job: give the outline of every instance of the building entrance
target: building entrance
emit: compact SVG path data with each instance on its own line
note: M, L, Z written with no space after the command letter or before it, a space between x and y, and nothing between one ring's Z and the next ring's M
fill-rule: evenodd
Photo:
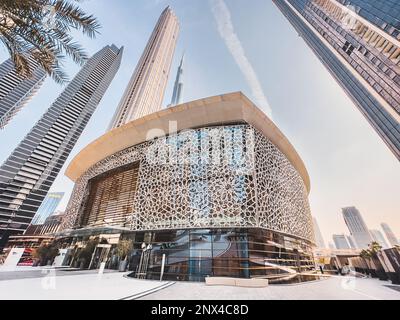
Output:
M111 248L111 244L99 244L94 251L91 262L89 266L89 269L96 269L100 268L102 263L108 264L107 263L109 259L109 255Z

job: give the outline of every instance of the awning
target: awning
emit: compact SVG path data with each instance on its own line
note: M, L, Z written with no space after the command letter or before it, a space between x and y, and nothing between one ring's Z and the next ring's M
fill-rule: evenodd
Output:
M125 227L107 226L104 226L100 227L89 227L77 229L67 229L57 233L55 235L56 238L74 237L89 236L104 234L117 234L119 233L131 231L131 229Z

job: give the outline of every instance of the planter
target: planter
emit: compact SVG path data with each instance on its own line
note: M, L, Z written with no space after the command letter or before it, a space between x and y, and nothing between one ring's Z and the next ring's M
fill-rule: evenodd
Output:
M388 278L387 274L383 271L378 271L377 273L379 280L384 281L388 280Z
M372 278L378 278L376 271L374 269L370 269L368 270L370 275L371 275Z
M128 261L126 260L122 260L124 261L120 261L118 270L120 271L118 272L125 272L127 268L127 265Z
M400 274L399 274L395 272L392 272L388 273L388 274L390 281L391 279L392 284L399 285L400 285Z

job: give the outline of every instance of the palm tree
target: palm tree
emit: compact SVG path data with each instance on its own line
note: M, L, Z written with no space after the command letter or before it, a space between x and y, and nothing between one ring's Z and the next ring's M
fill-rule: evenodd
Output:
M368 269L371 269L370 260L372 258L372 254L370 250L368 249L365 249L361 250L361 251L359 255L362 259L363 258L367 265Z
M125 271L127 266L128 255L133 248L133 241L131 240L120 240L118 244L116 249L118 257L120 258L120 263L119 270L121 271Z
M31 75L32 65L29 58L37 63L58 83L65 83L68 78L62 67L62 62L67 55L76 63L82 65L88 57L81 45L74 40L70 33L73 29L78 30L90 38L94 38L100 26L96 18L85 13L75 2L80 0L0 0L0 39L7 49L11 58L14 62L17 73L27 78Z
M371 252L368 250L362 249L359 255L359 256L364 259L370 259L371 257Z
M54 241L48 244L43 244L39 247L34 250L32 254L33 257L39 260L40 265L45 265L50 262L51 263L53 262L55 258L59 253L59 248L58 244Z
M377 256L378 252L382 249L382 247L378 242L374 241L375 242L371 242L368 246L368 249L362 249L359 256L365 260L369 269L372 270L374 269L373 265L374 263L373 259L378 259L379 262L379 260Z
M377 242L375 241L370 244L369 245L369 250L371 254L371 256L376 256L376 255L382 248L382 246Z

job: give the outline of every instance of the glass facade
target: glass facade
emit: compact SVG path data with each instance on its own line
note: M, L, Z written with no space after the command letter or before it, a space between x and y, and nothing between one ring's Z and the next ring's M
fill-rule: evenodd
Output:
M128 256L128 269L131 277L158 280L163 272L163 280L186 281L203 281L208 276L244 278L264 277L273 280L295 275L299 273L310 272L314 271L314 261L312 251L312 245L307 241L279 233L258 228L226 228L222 229L194 229L164 230L141 232L126 232L121 235L121 239L133 241L133 248ZM106 263L106 268L118 270L119 260L117 256L116 245L106 240L113 237L102 232L100 235L91 235L90 240L96 239L99 244L95 252L94 259L97 263L92 263L90 268L98 268L101 261ZM75 245L81 246L89 237L75 236L69 246L71 248ZM105 256L103 248L107 248ZM164 271L162 268L164 255ZM76 260L73 256L71 261Z
M374 229L373 229L369 231L374 241L380 244L384 249L389 248L389 246L386 241L381 231Z
M119 67L123 50L113 46L105 47L90 58L61 94L40 119L0 168L0 248L3 246L10 234L20 234L27 228L49 190L56 177L112 80Z
M335 0L343 5L350 6L354 6L355 12L362 17L369 21L395 38L400 39L400 2L397 0Z
M381 223L381 226L385 234L387 239L388 239L390 246L395 247L393 246L400 245L400 239L398 240L396 236L390 227L387 223Z
M274 0L275 3L330 72L353 101L398 159L400 159L400 49L397 38L399 23L393 15L400 6L389 0L381 1L354 1L316 0ZM350 14L349 9L355 12ZM381 32L377 27L386 32Z
M315 217L313 217L313 222L314 232L316 240L316 244L318 248L326 248L325 242L320 229L317 221Z
M241 278L264 277L279 277L295 272L311 271L314 267L311 246L306 244L305 240L300 240L262 229L206 229L176 230L149 232L139 232L124 235L124 238L132 239L134 243L134 249L130 257L129 271L133 271L132 276L138 276L139 271L145 279L160 279L163 256L165 254L165 263L163 279L168 280L202 281L208 276L234 277ZM151 248L145 252L141 248L144 242L147 246L151 243ZM149 256L146 264L143 258L147 251Z
M357 208L353 207L342 208L342 213L346 224L349 230L351 235L354 239L356 243L357 248L363 249L368 248L368 246L373 240L368 228L361 214Z
M165 253L164 279L169 280L203 281L206 276L213 276L247 278L269 276L281 276L294 271L300 272L314 269L314 265L310 246L299 240L261 229L201 229L197 230L184 230L134 233L131 237L134 242L136 251L132 253L129 269L134 272L134 277L140 268L140 257L142 253L141 247L142 243L151 244L149 260L146 270L142 270L146 279L160 279L162 257Z
M349 243L346 235L342 234L334 234L332 237L333 240L335 245L336 249L350 249L351 247Z
M43 224L48 217L54 213L57 207L64 195L64 193L62 192L53 192L48 194L42 203L33 219L32 220L31 224L38 225L39 225Z

